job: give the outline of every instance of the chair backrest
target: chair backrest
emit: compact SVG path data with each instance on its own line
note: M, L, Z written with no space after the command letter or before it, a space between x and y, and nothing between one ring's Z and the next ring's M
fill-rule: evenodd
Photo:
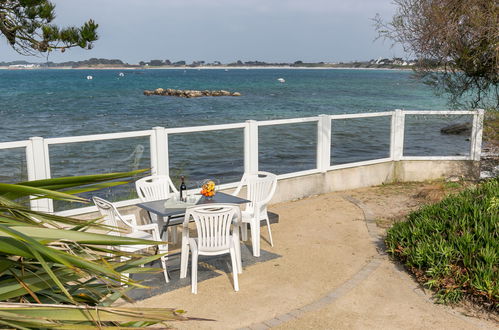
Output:
M138 196L143 202L150 201L165 199L169 198L172 193L176 193L178 192L173 183L169 177L165 175L158 175L156 176L150 176L139 179L135 183Z
M120 214L114 205L110 202L106 200L95 196L91 198L104 219L106 225L112 228L108 234L113 235L120 236L121 234L119 230L120 226L119 227L120 222L125 224L129 227L133 227L129 222L122 218Z
M240 209L237 205L229 204L210 204L208 205L201 205L188 208L184 219L184 226L187 226L191 217L194 219L196 226L198 237L198 246L199 250L208 251L215 251L229 248L231 236L231 228L234 218L241 219L241 213Z
M268 203L274 194L276 189L277 183L277 175L267 172L260 171L253 174L246 175L247 195L247 199L251 201L247 206L252 209L256 204L266 201Z

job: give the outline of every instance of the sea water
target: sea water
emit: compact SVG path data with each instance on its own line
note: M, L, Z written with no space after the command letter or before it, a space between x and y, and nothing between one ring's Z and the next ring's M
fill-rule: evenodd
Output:
M263 120L314 116L318 115L390 111L396 109L423 110L439 110L448 109L445 98L434 95L429 87L414 79L410 70L246 69L191 69L149 70L0 70L0 142L24 140L37 135L47 138L142 130L146 130L156 126L177 127L243 122L247 120ZM169 140L170 172L173 177L185 175L191 186L207 176L226 182L237 181L243 173L243 129L236 130L170 135ZM127 139L55 145L49 147L52 177L122 171L150 167L149 138L131 138ZM299 124L259 127L259 168L279 174L316 168L316 122ZM336 120L332 124L332 139L331 164L339 164L389 156L390 117ZM407 116L404 144L404 155L469 155L469 143L464 136L440 135L440 128L452 122L470 120L461 116L445 117L437 116ZM26 179L25 155L22 149L0 150L0 181L11 182ZM164 88L206 90L227 90L242 93L240 97L220 97L184 98L143 95L143 90ZM285 83L278 82L278 78L285 78Z

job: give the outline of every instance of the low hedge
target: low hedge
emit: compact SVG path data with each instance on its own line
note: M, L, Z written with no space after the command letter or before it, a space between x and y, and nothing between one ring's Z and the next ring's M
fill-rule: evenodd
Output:
M499 182L497 178L447 197L438 203L424 206L408 215L407 221L397 223L388 230L386 242L388 252L403 263L416 277L419 281L435 291L439 302L450 303L467 298L497 312L499 305Z

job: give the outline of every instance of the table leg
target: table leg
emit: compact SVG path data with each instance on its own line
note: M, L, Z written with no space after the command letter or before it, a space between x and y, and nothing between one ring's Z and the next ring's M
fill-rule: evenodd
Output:
M180 278L185 278L187 275L188 262L189 254L189 247L188 243L189 237L188 232L188 228L183 228L182 233L182 238L181 257L181 261Z

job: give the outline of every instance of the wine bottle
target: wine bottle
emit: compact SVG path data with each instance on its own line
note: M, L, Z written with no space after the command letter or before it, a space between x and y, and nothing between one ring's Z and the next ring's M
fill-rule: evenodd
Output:
M179 189L180 197L180 201L186 202L186 191L187 189L185 184L185 180L184 176L181 176L181 183Z

